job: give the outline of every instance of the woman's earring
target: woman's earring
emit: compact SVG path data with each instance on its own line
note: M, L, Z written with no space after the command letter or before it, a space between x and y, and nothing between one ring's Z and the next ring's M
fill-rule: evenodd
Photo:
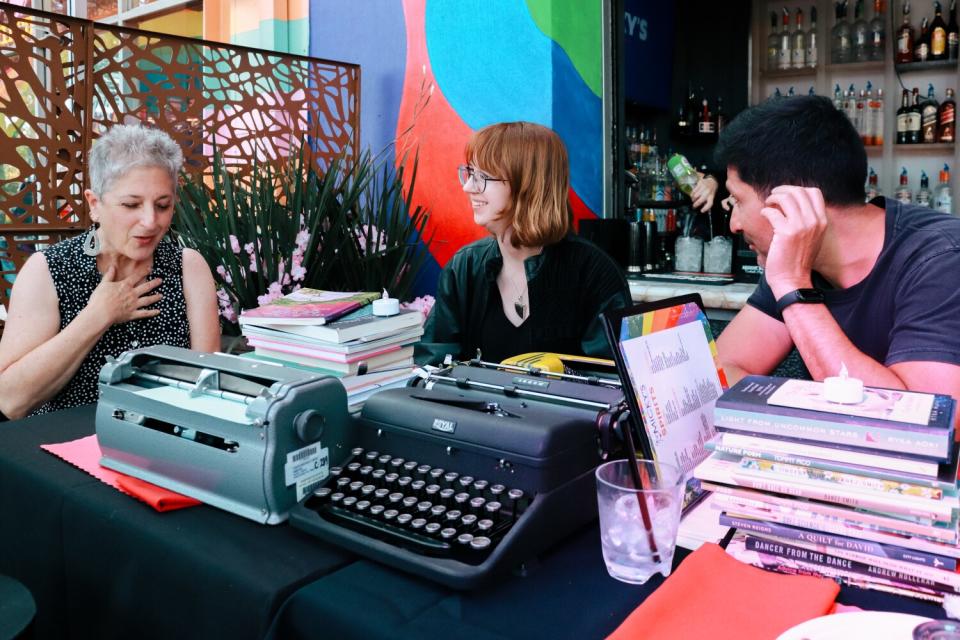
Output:
M101 252L102 244L99 238L97 231L100 225L96 221L91 227L84 238L82 250L85 255L92 257L96 257Z

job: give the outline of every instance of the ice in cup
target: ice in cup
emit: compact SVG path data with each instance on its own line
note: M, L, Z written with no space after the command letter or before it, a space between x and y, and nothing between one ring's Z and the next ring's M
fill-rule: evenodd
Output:
M675 250L675 266L677 271L690 272L701 272L701 260L704 244L702 239L695 237L685 236L681 236L676 239Z
M733 244L731 239L725 236L717 236L703 245L703 270L708 273L727 274L732 273L732 256Z
M623 582L642 585L657 572L667 578L671 571L684 494L684 479L678 468L669 464L648 460L635 460L643 488L638 490L630 473L628 460L615 460L599 466L596 471L598 503L602 553L610 576Z

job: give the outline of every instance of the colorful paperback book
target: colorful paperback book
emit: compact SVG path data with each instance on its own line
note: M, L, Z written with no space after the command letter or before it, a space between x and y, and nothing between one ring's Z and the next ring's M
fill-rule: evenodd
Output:
M756 433L777 437L791 437L806 441L844 444L873 450L903 452L943 462L949 461L953 446L953 431L954 401L950 396L865 387L863 402L853 405L831 403L822 397L823 383L765 376L747 376L724 393L716 402L714 417L718 429Z
M244 357L257 360L273 366L283 366L338 378L349 394L356 391L361 391L378 383L398 377L403 377L407 379L412 376L413 367L409 365L400 365L360 375L346 375L342 373L263 356L251 351L240 355Z
M395 316L374 316L368 306L355 313L325 325L282 325L278 323L268 323L263 325L272 328L279 328L285 331L315 339L340 344L355 340L379 340L401 331L421 326L424 317L419 310L402 311Z
M867 477L922 487L930 487L942 491L943 495L954 496L958 494L957 479L958 456L960 447L955 447L950 463L939 464L885 457L839 449L811 446L779 440L759 438L731 432L726 432L706 444L707 449L727 456L748 457L820 470ZM917 473L902 469L914 469L927 472ZM928 470L936 471L936 475L931 475Z
M736 462L722 459L714 454L695 469L695 477L703 481L750 488L779 494L797 496L883 513L898 514L948 523L957 516L958 502L956 498L946 498L935 500L910 496L873 492L853 487L745 468Z
M267 327L247 325L243 330L243 335L249 340L261 340L294 345L342 355L346 355L374 350L383 347L393 345L406 345L416 342L423 334L423 327L418 325L374 340L355 340L343 343L328 342L290 332Z
M279 342L267 339L261 339L249 336L246 343L265 355L271 355L266 352L275 352L311 358L321 361L328 361L345 364L362 360L399 350L404 345L392 344L358 352L347 354L315 349L285 342ZM324 366L322 362L317 366Z
M270 323L285 325L322 325L328 323L370 303L382 295L376 292L338 292L307 288L302 288L268 304L252 309L242 311L239 321L242 326L248 324L256 325Z
M316 368L321 371L337 372L346 375L354 375L362 372L361 370L372 372L386 368L394 368L413 365L413 346L408 346L376 355L363 357L357 360L343 363L327 360L320 360L314 357L297 355L260 347L256 347L255 352L259 355L276 360L290 362Z
M937 572L941 575L929 576L929 570L899 570L860 561L791 544L766 539L749 534L744 536L744 543L747 550L773 555L817 566L829 567L862 575L869 579L878 579L920 587L946 593L957 593L956 582L947 572Z
M831 533L806 529L773 522L769 522L731 515L724 512L720 514L719 521L721 525L767 536L773 536L788 541L792 540L802 543L812 544L860 553L905 563L909 563L942 571L955 571L957 567L957 560L947 556L910 549L893 544L889 544Z

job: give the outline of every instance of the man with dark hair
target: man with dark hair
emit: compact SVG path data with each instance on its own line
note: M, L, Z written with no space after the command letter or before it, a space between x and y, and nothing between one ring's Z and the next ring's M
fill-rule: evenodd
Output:
M960 292L956 280L960 270L960 218L882 198L864 204L866 157L861 141L851 122L824 97L805 96L772 100L743 112L722 132L716 153L718 165L726 166L732 231L742 233L764 268L764 276L749 301L717 340L720 358L731 384L746 374L769 374L795 345L814 380L836 375L843 365L866 385L946 393L960 398Z

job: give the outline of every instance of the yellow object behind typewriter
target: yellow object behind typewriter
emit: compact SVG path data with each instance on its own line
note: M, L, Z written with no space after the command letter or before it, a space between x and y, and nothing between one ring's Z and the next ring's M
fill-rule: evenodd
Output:
M504 359L500 364L529 368L535 368L551 373L616 375L615 361L601 358L544 352L531 352Z

